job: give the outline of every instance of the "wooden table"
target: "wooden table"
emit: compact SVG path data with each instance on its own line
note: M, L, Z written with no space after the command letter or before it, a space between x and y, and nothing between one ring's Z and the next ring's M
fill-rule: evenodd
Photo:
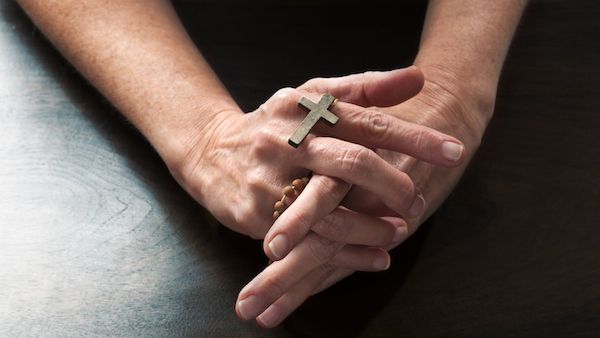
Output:
M237 319L232 308L239 289L266 264L259 244L216 225L202 208L180 189L148 143L58 55L12 1L0 2L0 336L88 337L93 336L252 336L475 337L580 337L600 335L600 84L600 6L595 0L533 0L519 29L502 78L496 112L480 150L456 191L416 235L395 251L393 267L386 273L356 275L310 300L278 329L267 331ZM297 85L310 78L407 65L416 53L425 4L415 1L393 6L392 1L347 2L303 2L257 6L209 1L205 4L184 1L176 5L191 33L241 105L249 111L280 87ZM323 53L306 53L306 43L314 43ZM298 9L313 16L296 16Z

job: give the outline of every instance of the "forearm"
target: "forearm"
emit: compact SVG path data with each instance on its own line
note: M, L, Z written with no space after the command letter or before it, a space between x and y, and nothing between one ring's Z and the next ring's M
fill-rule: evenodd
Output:
M477 109L476 116L472 116L474 127L484 129L491 117L500 73L513 35L527 0L502 0L498 1L476 0L431 0L429 6L418 55L415 62L424 72L426 80L430 80L429 86L435 86L440 95L447 95L467 101L460 104Z
M217 114L238 110L237 106L192 42L182 26L169 1L165 0L118 0L106 1L84 0L19 0L20 4L36 24L74 66L97 88L144 134L167 162L176 162L188 146L197 142L190 135L198 135L214 121Z

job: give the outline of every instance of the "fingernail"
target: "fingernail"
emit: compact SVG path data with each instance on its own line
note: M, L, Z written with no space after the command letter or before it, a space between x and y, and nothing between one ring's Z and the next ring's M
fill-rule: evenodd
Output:
M257 296L252 295L238 302L238 311L240 315L244 320L248 320L254 318L259 314L261 310L260 305L260 301Z
M420 193L415 199L408 211L408 216L412 218L419 216L424 210L425 206L425 201L422 195Z
M386 270L389 268L390 264L390 262L388 258L386 257L377 257L373 262L373 268L377 270Z
M284 234L279 234L271 240L268 246L270 250L277 259L282 259L285 254L287 249L288 243L287 236Z
M393 237L393 243L398 243L403 239L404 239L406 233L406 229L403 227L397 227L395 233Z
M454 142L448 141L446 141L442 143L442 153L445 158L451 161L456 161L461 158L463 151L464 147L460 144Z
M266 327L273 327L277 325L279 321L280 315L280 313L275 304L273 304L259 316L258 315L257 320L261 326Z

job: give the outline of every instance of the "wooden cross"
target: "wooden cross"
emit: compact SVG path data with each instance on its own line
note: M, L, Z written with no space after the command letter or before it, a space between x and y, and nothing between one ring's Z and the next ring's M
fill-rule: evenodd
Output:
M338 122L339 118L334 114L328 110L331 105L335 101L335 97L330 94L323 95L318 103L314 103L305 97L302 97L298 104L310 110L309 113L299 126L298 126L293 134L287 142L292 146L297 148L317 122L322 118L332 126Z

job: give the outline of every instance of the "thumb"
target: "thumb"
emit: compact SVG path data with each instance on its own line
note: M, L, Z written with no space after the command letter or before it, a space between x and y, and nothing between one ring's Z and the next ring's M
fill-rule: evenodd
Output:
M415 66L390 71L378 72L368 72L333 78L317 78L309 80L297 89L315 93L329 93L342 101L365 107L377 106L380 107L386 107L399 104L409 99L421 91L424 81L423 73Z

